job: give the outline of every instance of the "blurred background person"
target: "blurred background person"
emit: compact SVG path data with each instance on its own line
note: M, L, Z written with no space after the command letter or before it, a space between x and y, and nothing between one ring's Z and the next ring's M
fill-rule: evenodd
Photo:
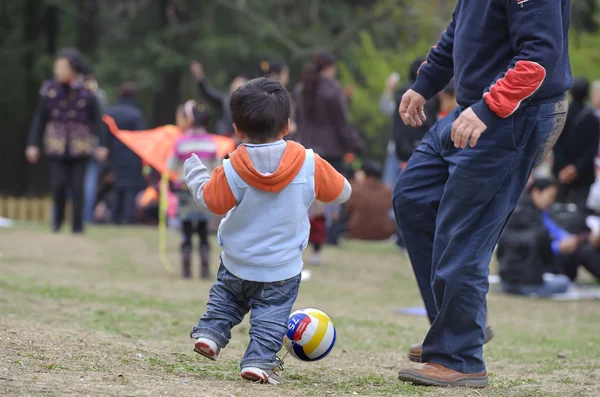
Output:
M86 172L84 184L84 222L89 223L93 221L95 208L97 200L100 181L103 165L94 155L89 160ZM84 72L86 81L90 83L95 94L102 114L105 113L109 106L108 96L105 90L100 87L88 62L86 62L88 71ZM99 141L96 137L96 146L99 146ZM107 136L107 142L111 141Z
M131 149L111 134L111 166L114 176L114 184L115 190L114 197L115 201L112 210L112 219L115 224L132 224L136 222L135 203L137 194L145 187L145 181L142 172L142 161ZM118 98L115 104L107 110L106 115L112 117L120 130L140 131L146 129L142 111L136 104L135 100L137 92L136 86L131 82L126 82L121 85Z
M64 220L67 195L70 187L72 195L72 232L78 234L83 232L84 179L88 162L91 157L95 153L99 161L104 161L109 153L106 147L106 133L101 119L102 113L96 97L90 86L85 82L83 74L86 70L84 61L80 53L74 49L63 49L58 54L54 63L54 78L42 84L40 104L33 118L26 155L29 162L34 165L39 161L40 149L43 140L45 153L51 161L52 194L55 208L52 221L52 231L58 232ZM99 138L99 147L96 147L96 138Z
M383 168L380 162L373 160L365 160L361 167L363 178L355 178L355 182L352 185L352 195L345 207L348 223L348 238L352 239L367 240L385 240L390 238L396 231L396 226L392 211L392 190L382 181L383 173Z
M558 255L575 252L575 244L572 240L564 241L561 248L560 239L554 240L547 225L554 225L552 230L560 229L550 219L547 211L554 203L557 193L557 189L554 181L549 179L537 179L531 178L526 191L521 197L518 204L499 241L496 253L499 264L499 274L501 278L502 288L505 293L523 295L535 295L545 297L555 294L567 292L570 284L569 278L564 275L544 279L544 272L559 272Z
M208 236L208 225L210 218L210 214L200 211L195 201L184 182L183 163L195 153L211 173L219 165L220 161L217 155L217 148L211 135L207 130L209 115L204 106L199 106L194 100L189 100L178 107L176 117L176 124L183 130L183 136L176 141L172 155L168 162L169 169L177 173L178 179L174 184L173 191L178 200L178 217L181 224L182 238L181 250L182 270L182 278L191 278L191 269L193 245L193 237L196 233L199 237L200 277L206 279L210 278L209 269L209 252L210 248Z
M576 78L570 91L571 97L567 118L564 130L553 148L554 161L553 166L553 173L559 182L559 191L557 199L560 202L577 204L580 208L585 208L590 188L595 179L595 159L598 149L600 138L600 120L596 117L592 108L586 104L589 94L589 84L586 78Z
M296 108L296 118L297 130L295 139L304 146L312 149L339 171L343 170L344 155L351 152L362 152L365 148L365 143L351 126L348 118L347 99L343 90L337 79L336 57L330 52L321 52L314 55L311 62L303 71L300 82L294 89L293 97Z
M600 80L597 80L592 83L591 96L591 104L594 109L596 115L600 120Z
M448 85L437 95L438 101L438 111L437 118L438 120L444 117L449 113L455 109L458 105L456 97L456 86L453 78Z
M381 113L382 113L393 118L398 109L395 97L395 90L400 81L400 76L396 73L392 73L387 79L385 83L385 88L380 100L379 108ZM400 172L400 162L396 154L395 142L392 136L390 136L386 149L386 156L383 180L392 189Z
M336 59L333 53L327 52L320 52L313 55L311 63L305 67L300 80L293 92L293 99L296 109L295 115L296 129L294 139L307 148L311 148L340 172L344 174L344 156L349 153L359 153L364 151L366 145L355 129L350 124L348 116L348 100L345 93L337 79ZM343 228L339 206L335 206L327 211L328 217L327 242L336 245Z
M229 87L229 92L224 92L212 86L206 76L203 65L197 61L193 61L190 65L190 71L197 83L201 95L216 109L220 116L218 120L217 119L215 134L230 136L234 135L233 131L231 115L229 109L229 96L248 80L246 77L239 75L232 80Z
M258 77L268 77L272 79L277 80L286 89L290 79L290 75L289 66L285 62L278 60L269 60L267 61L262 61L259 66Z

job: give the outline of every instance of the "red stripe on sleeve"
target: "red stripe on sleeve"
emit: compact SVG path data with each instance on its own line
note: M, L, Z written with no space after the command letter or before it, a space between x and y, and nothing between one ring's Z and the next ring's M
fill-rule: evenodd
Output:
M522 101L533 95L539 88L542 84L546 76L546 71L540 64L530 61L518 61L513 69L508 70L504 77L500 79L490 88L489 92L484 94L484 99L491 110L497 115L502 118L506 118L513 114L519 107Z

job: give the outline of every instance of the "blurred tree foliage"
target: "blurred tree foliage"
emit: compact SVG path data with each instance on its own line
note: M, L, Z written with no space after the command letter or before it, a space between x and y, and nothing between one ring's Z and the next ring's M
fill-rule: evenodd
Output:
M114 99L121 83L126 80L134 81L140 89L138 99L151 126L172 122L177 104L198 94L188 71L188 63L195 58L204 63L206 72L214 85L226 89L231 78L237 74L256 76L259 62L266 59L283 59L291 65L291 89L305 63L315 50L332 49L340 58L340 70L343 83L356 86L350 107L352 120L371 144L371 155L382 156L389 131L389 118L378 113L378 101L387 75L396 70L406 82L408 65L415 56L425 55L444 29L456 2L449 0L430 0L424 3L405 0L68 0L0 0L0 61L2 71L0 105L0 194L43 194L48 186L47 167L28 167L23 155L31 117L35 110L40 83L51 75L53 54L62 47L77 46L90 60L101 87ZM574 0L574 32L572 51L574 73L594 78L600 77L600 62L597 48L600 41L597 31L600 0Z

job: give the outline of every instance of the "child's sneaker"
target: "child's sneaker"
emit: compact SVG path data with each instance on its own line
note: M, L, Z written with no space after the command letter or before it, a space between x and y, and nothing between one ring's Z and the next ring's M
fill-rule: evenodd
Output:
M263 384L268 383L277 385L281 383L281 378L277 371L277 370L282 371L284 370L284 364L282 360L277 356L277 365L270 373L262 369L255 367L246 367L242 369L241 373L241 377L247 381L256 382Z
M242 369L241 373L241 377L247 381L256 382L263 384L267 383L272 384L280 384L281 380L280 376L277 374L275 370L272 370L270 374L266 371L262 369L254 367L247 367Z
M194 351L214 361L216 360L220 352L220 348L215 342L207 338L199 337L195 343L194 347Z

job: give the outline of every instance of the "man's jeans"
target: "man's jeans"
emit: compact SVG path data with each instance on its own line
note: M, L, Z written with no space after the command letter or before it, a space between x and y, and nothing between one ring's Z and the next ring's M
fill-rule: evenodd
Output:
M241 368L253 366L268 371L272 370L277 366L276 355L283 346L283 338L288 329L288 319L298 294L301 276L299 275L290 279L277 282L265 283L242 280L231 273L221 264L217 277L217 281L211 288L206 312L190 333L190 337L195 338L204 337L214 341L219 347L223 348L228 344L231 337L231 329L242 322L245 315L250 311L250 342L242 361Z
M497 118L488 127L474 148L456 149L451 139L451 126L464 109L460 107L436 123L428 132L400 175L394 190L394 208L432 326L423 341L422 362L432 362L462 373L478 373L486 370L482 355L486 321L486 297L489 287L488 276L491 257L500 235L515 207L533 168L544 159L562 132L568 108L566 99L558 102L523 107L506 119Z

